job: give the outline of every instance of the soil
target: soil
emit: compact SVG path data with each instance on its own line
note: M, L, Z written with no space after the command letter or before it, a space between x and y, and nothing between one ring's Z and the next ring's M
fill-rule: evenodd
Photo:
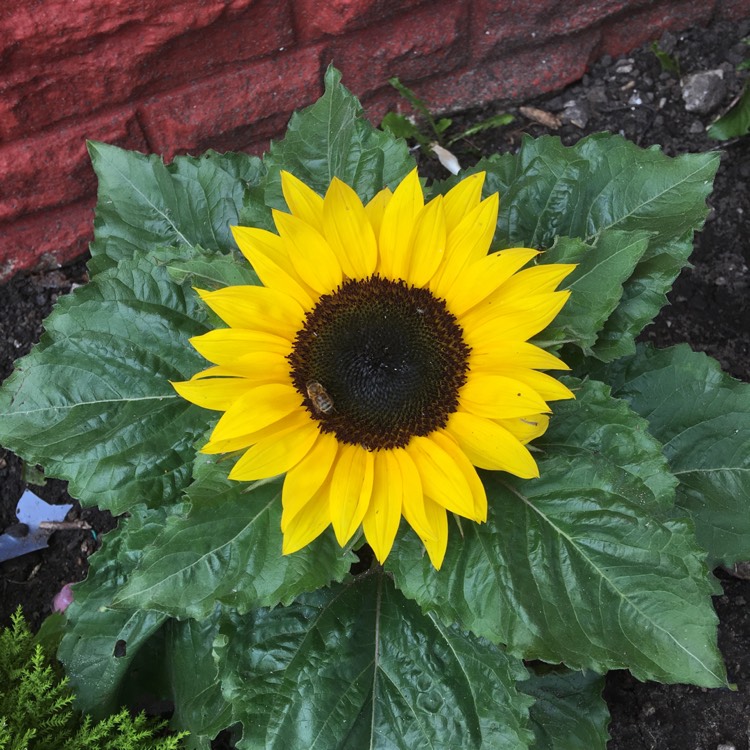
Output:
M750 250L744 219L750 215L750 136L720 145L706 137L706 125L729 107L742 88L744 74L735 70L750 52L742 40L750 30L750 21L738 24L722 23L663 36L658 47L678 62L681 75L722 68L727 92L714 111L700 115L686 110L677 74L664 70L649 44L616 60L606 57L593 64L583 79L563 92L522 103L505 103L455 114L449 136L502 111L516 115L514 123L458 141L451 149L466 167L484 154L516 150L523 134L556 134L568 145L586 134L601 131L619 132L643 147L659 143L668 155L721 148L724 153L710 203L712 210L703 232L697 236L692 264L676 281L667 306L641 337L661 346L684 342L715 357L732 376L750 381ZM638 682L625 671L608 674L605 695L612 715L609 750L750 750L750 580L716 571L725 592L714 601L720 620L719 642L736 692ZM88 556L98 547L99 535L116 525L108 513L75 507L69 517L88 520L93 530L55 531L47 548L0 564L0 627L5 626L19 602L34 629L52 610L53 597L65 583L85 578ZM64 268L17 276L0 289L0 381L10 373L13 360L27 352L42 334L42 323L58 296L87 280L84 261ZM0 532L15 521L15 505L33 471L7 450L0 448ZM71 502L61 480L30 488L49 503ZM521 113L520 106L535 107L553 117L542 124ZM437 162L422 155L422 171L436 177L446 176Z

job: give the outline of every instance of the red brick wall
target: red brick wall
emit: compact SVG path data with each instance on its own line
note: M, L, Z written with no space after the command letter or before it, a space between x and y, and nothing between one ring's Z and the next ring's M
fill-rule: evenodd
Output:
M0 6L0 281L18 270L66 262L84 251L91 234L95 181L85 150L85 139L101 140L170 158L179 153L197 153L208 147L262 152L270 137L282 134L291 110L310 104L322 93L322 74L330 61L342 70L344 83L360 97L375 123L399 99L386 80L396 74L438 110L456 109L500 99L515 99L559 88L581 77L589 61L601 55L624 53L666 29L678 30L715 19L750 17L750 0L389 0L44 0L6 0Z

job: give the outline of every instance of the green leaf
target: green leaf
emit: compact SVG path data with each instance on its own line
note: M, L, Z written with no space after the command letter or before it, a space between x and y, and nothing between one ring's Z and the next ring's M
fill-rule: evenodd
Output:
M142 505L131 509L129 518L120 520L118 528L106 535L102 549L92 556L87 580L73 586L74 600L66 611L66 630L58 651L58 658L63 662L76 694L78 708L97 718L102 717L121 706L121 693L126 675L138 653L165 623L166 616L156 612L141 610L118 611L110 607L113 597L143 553L143 549L154 541L171 509L148 510Z
M291 606L257 610L244 617L232 616L221 630L225 637L216 647L225 698L233 705L233 718L242 722L245 733L237 748L302 748L328 750L351 748L393 749L400 748L523 750L531 738L525 727L530 699L516 690L515 680L526 677L522 665L485 641L443 624L435 616L423 615L415 604L404 600L380 571L358 580L303 596Z
M393 187L415 166L404 141L373 127L365 117L360 102L340 83L341 73L330 66L325 74L325 94L314 104L292 115L284 141L272 144L263 162L268 173L259 189L251 191L241 215L241 224L273 229L270 209L288 210L281 190L280 173L282 169L292 173L321 195L325 193L334 175L351 186L363 200L367 201L386 185Z
M230 605L243 615L254 607L291 602L297 595L343 578L356 558L351 552L342 550L329 532L294 555L282 556L281 511L281 487L279 481L250 484L232 481L226 478L232 463L202 456L196 461L193 484L186 491L191 505L190 512L170 517L153 548L149 550L126 584L117 595L114 606L157 610L178 617L205 618L212 612L217 601Z
M576 672L558 669L551 670L540 668L539 672L534 670L530 679L520 684L522 690L537 699L530 711L530 724L535 736L534 750L605 750L609 736L607 729L609 714L606 704L602 697L604 678L592 672Z
M698 541L708 553L711 566L721 563L728 565L750 558L750 513L747 508L750 495L750 385L738 381L723 373L715 360L684 345L661 350L639 344L636 355L612 364L604 372L617 395L628 400L632 408L648 420L651 433L664 444L664 452L672 471L678 479L677 505L694 518Z
M616 230L606 230L599 235L591 247L580 240L559 237L552 248L542 256L542 263L578 263L577 267L565 281L562 288L570 288L573 293L547 333L540 334L542 338L552 341L572 341L586 353L596 355L596 343L598 334L619 303L623 293L623 286L646 251L650 235L644 232L628 232Z
M406 116L393 112L389 112L383 117L380 127L385 131L393 135L395 138L414 139L423 144L429 143L429 139L422 135L418 128Z
M258 183L262 175L262 166L259 158L245 154L220 154L210 151L198 158L179 156L167 167L158 155L147 156L102 143L89 142L89 151L99 183L95 222L95 240L91 245L92 259L89 269L98 272L126 258L135 258L158 246L202 246L213 251L226 252L235 247L229 227L238 223L239 210L248 189Z
M221 731L232 724L231 707L222 697L220 676L213 655L213 645L219 631L219 609L214 615L200 622L189 620L182 622L170 619L163 628L162 665L170 686L170 697L176 707L170 723L173 728L190 731L190 736L184 743L187 748L197 750L210 747L210 742Z
M459 140L466 138L489 129L499 128L509 124L515 121L515 117L508 113L500 113L477 123L471 126L457 135L448 140L447 145L450 146Z
M675 74L676 76L680 77L680 69L679 62L676 56L671 55L660 48L658 42L654 41L651 45L651 50L658 60L663 71Z
M634 351L633 339L654 317L666 301L666 294L691 252L693 232L702 226L708 211L706 202L719 161L718 153L692 154L669 158L656 148L644 150L617 135L602 133L584 138L572 147L564 147L557 138L526 139L518 154L497 156L480 161L470 172L487 170L486 192L500 192L501 200L496 247L525 246L549 249L557 236L573 237L592 244L606 229L650 234L649 246L625 285L622 301L608 320L596 346L596 356L607 361ZM451 183L446 182L439 190L445 190Z
M212 255L199 246L193 248L184 248L184 256L168 264L167 269L171 280L175 283L181 285L186 284L211 291L223 287L235 285L256 285L260 283L257 275L248 262L242 256L233 252L227 255Z
M93 281L61 300L45 323L46 331L39 345L16 365L16 370L0 390L0 442L30 462L42 464L47 475L69 480L71 494L87 505L96 504L117 514L142 501L152 506L174 501L189 480L195 441L207 427L205 413L178 396L168 381L186 379L202 368L204 361L187 342L188 337L205 332L205 314L191 290L172 285L164 265L180 257L177 250L164 250L126 260L98 274Z
M708 130L707 135L711 138L718 140L728 140L746 135L750 132L750 86L746 83L739 101L724 115L714 122Z
M558 404L546 437L536 443L544 452L538 462L541 478L523 481L496 471L483 474L490 504L487 524L462 524L464 538L453 532L441 571L434 571L413 533L397 538L398 547L385 566L394 573L396 585L425 609L495 642L507 644L512 654L599 672L628 667L637 678L713 686L726 685L724 669L716 644L716 618L709 596L718 590L710 580L690 523L663 519L673 494L674 480L666 470L660 446L647 432L647 423L628 408L626 403L612 400L605 385L591 381L577 391L577 401Z

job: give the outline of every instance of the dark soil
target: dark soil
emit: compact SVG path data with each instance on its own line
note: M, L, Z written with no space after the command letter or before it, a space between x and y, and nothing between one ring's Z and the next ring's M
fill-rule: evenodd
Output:
M726 93L716 112L698 115L685 110L678 75L663 70L649 45L617 60L604 58L593 65L583 80L559 94L523 103L562 119L558 129L540 124L519 113L518 102L455 114L452 134L502 111L516 115L515 123L458 142L451 148L465 167L487 153L516 150L522 135L558 134L567 145L587 134L600 131L619 132L643 147L659 143L668 155L717 149L717 143L707 138L704 127L729 106L743 84L735 69L750 51L741 41L750 29L750 23L724 23L661 38L660 48L678 60L681 74L723 68ZM691 269L684 270L670 296L670 303L642 336L660 346L684 342L715 357L733 376L750 382L750 304L748 267L750 252L744 218L750 215L750 137L721 145L724 153L710 203L713 208L703 232L697 236ZM736 692L636 682L626 671L609 674L605 694L612 714L610 750L750 750L750 581L717 571L725 593L714 601L721 622L719 640ZM53 597L64 583L85 578L88 557L98 544L98 535L115 526L110 514L76 506L69 517L87 519L95 531L59 531L52 535L49 548L0 564L0 626L4 626L19 602L34 629L51 612ZM65 268L16 277L0 289L0 381L10 373L14 359L27 352L42 334L42 322L59 295L87 279L83 262ZM0 447L0 531L15 521L14 508L25 484L23 463L17 457ZM46 486L31 488L50 503L70 502L63 481L49 481ZM434 160L423 158L423 172L442 178L446 173Z

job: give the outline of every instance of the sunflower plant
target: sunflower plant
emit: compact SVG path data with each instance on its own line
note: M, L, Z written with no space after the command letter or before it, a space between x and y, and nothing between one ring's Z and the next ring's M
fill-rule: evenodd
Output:
M84 711L100 715L145 691L174 701L173 726L190 732L188 746L205 749L220 731L229 730L238 748L605 748L608 713L600 695L605 672L628 668L638 679L726 687L710 595L721 591L709 570L750 557L750 389L686 346L660 350L634 342L661 308L705 218L717 154L668 156L609 134L590 136L569 149L553 138L526 139L518 153L492 156L452 178L426 185L402 141L371 126L334 69L328 70L324 97L292 118L286 137L262 157L211 152L172 163L98 143L89 146L99 188L89 283L59 301L41 341L0 390L0 441L69 484L73 496L121 515L118 528L106 536L64 617L46 621L45 638L60 637L59 652Z

